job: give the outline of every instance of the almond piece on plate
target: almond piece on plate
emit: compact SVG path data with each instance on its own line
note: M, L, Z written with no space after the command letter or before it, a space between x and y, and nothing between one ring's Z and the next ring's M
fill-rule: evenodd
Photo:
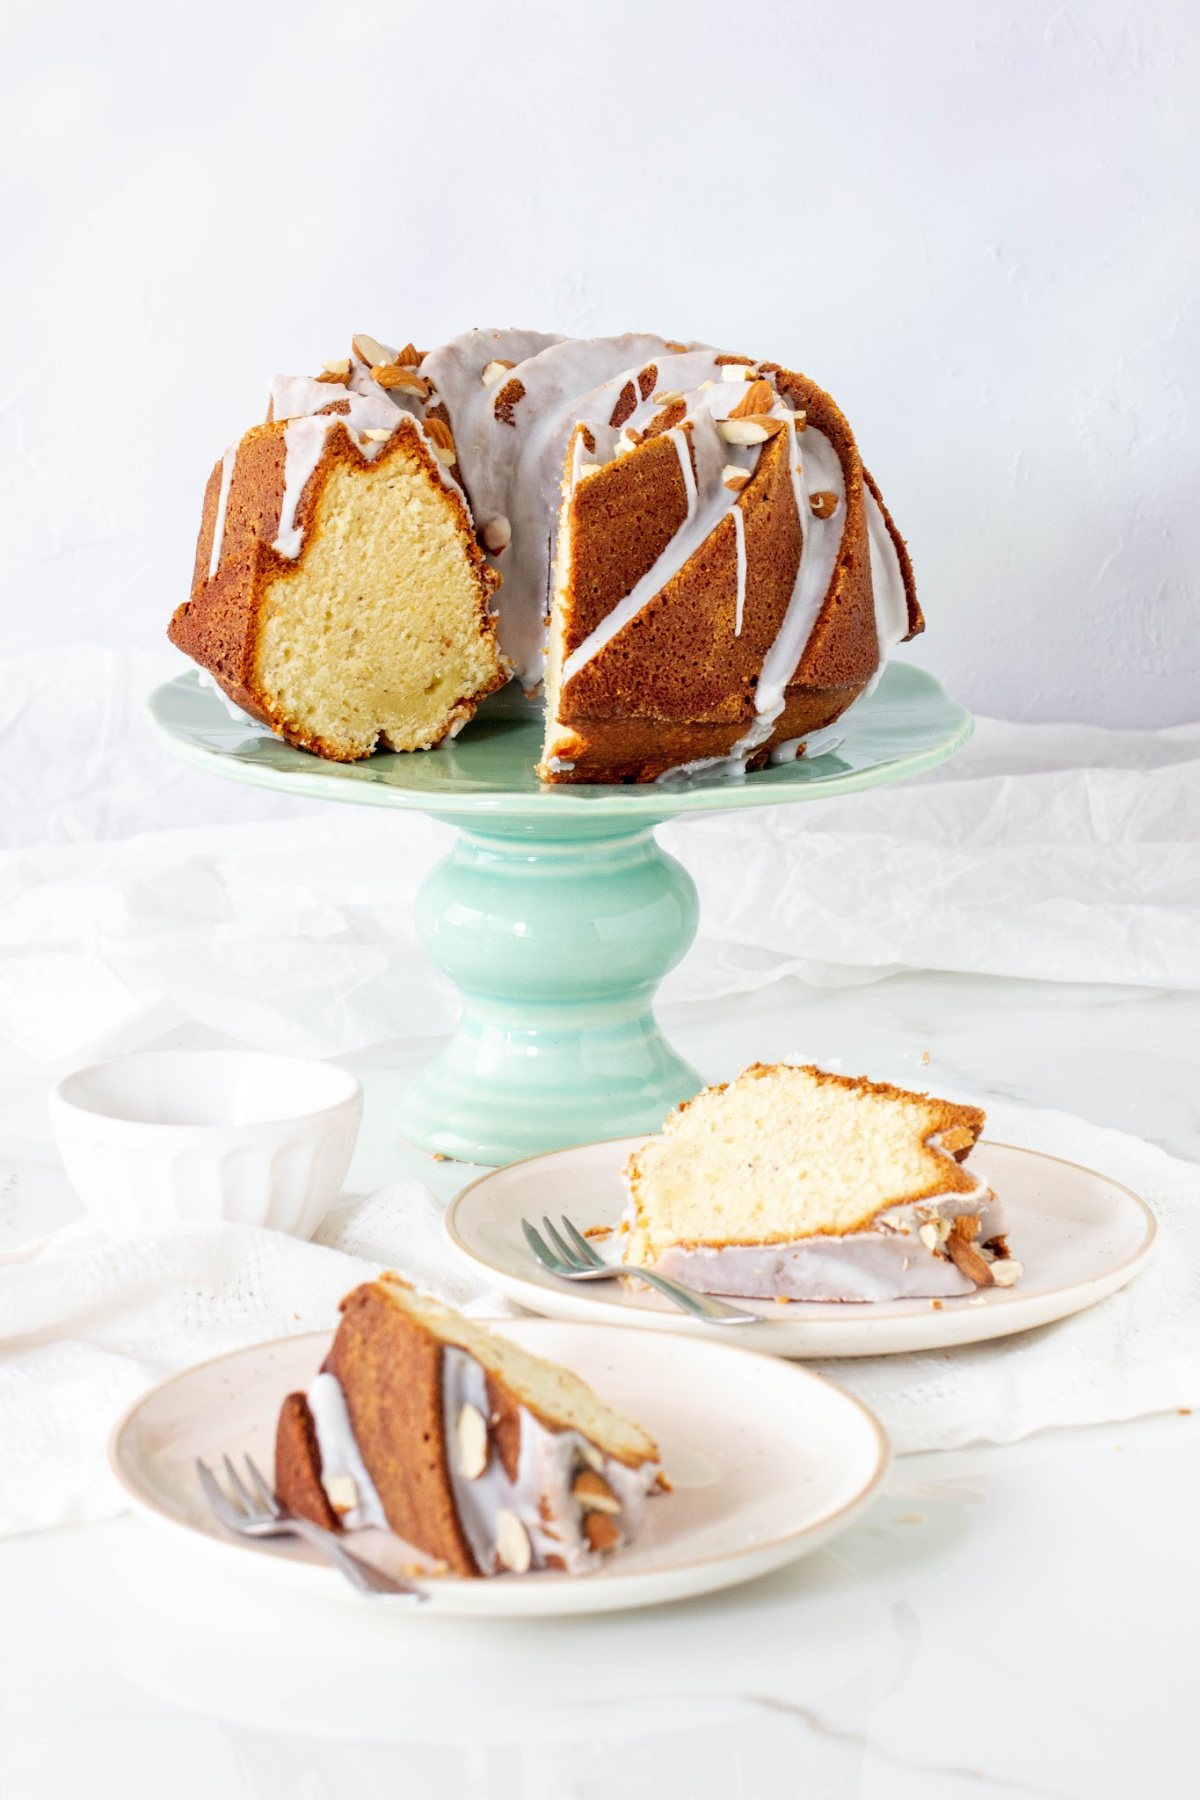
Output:
M953 1221L946 1242L947 1253L960 1271L980 1287L990 1286L993 1282L993 1270L974 1246L980 1223L978 1215L957 1216Z

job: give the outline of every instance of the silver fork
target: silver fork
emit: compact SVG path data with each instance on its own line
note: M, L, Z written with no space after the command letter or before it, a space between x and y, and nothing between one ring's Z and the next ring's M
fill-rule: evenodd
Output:
M762 1322L762 1315L739 1311L722 1301L639 1266L617 1268L604 1262L587 1240L564 1214L561 1222L569 1244L545 1215L542 1223L549 1245L527 1219L522 1218L521 1225L527 1244L539 1262L562 1279L576 1281L615 1279L624 1274L633 1275L654 1287L684 1311L713 1325L748 1325Z
M313 1522L290 1513L280 1503L249 1454L244 1458L253 1494L239 1476L228 1454L222 1459L233 1497L224 1492L210 1468L199 1458L195 1464L202 1489L216 1518L229 1530L250 1538L295 1535L316 1548L358 1591L372 1598L419 1603L427 1599L425 1592L392 1577L347 1552L335 1534Z

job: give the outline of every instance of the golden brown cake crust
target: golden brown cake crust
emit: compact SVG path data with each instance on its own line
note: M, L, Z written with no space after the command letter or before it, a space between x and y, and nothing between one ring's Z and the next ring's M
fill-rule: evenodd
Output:
M444 482L414 420L401 413L392 437L369 464L344 429L330 429L323 452L299 499L294 522L304 535L299 555L294 561L274 551L283 503L286 421L254 426L240 441L228 496L218 571L208 579L221 481L221 464L216 465L206 489L190 599L174 613L167 633L175 645L212 674L229 699L287 741L331 760L356 760L342 746L296 729L280 714L255 681L255 661L265 592L277 582L298 579L316 538L309 529L325 487L337 468L380 470L392 459L419 462L430 481L442 488L454 513L463 553L479 591L479 634L494 645L496 624L489 605L501 581L480 552L462 494L455 482ZM456 717L470 717L481 698L505 684L507 673L497 661L495 678L456 707ZM321 410L336 414L344 401Z
M342 1303L342 1320L326 1365L342 1386L355 1438L394 1532L462 1577L480 1574L458 1520L448 1473L443 1429L441 1345L390 1302L381 1288L369 1283L354 1290Z
M301 1391L287 1396L283 1403L277 1426L275 1452L275 1493L285 1508L331 1531L341 1531L341 1523L322 1485L322 1461L312 1417L306 1397Z
M736 629L737 548L733 520L725 518L672 581L631 619L561 688L554 739L556 765L542 768L543 777L558 783L649 781L687 763L727 756L755 722L755 685L791 598L806 521L798 519L788 464L788 434L780 432L762 448L752 478L736 502L742 513L749 578L740 633ZM831 441L843 469L846 514L839 554L823 604L785 692L784 707L767 740L746 759L750 770L765 766L772 748L829 726L861 694L879 665L879 644L864 494L879 492L864 470L850 427L831 397L805 376L765 362L779 393ZM686 497L674 447L657 436L670 426L660 417L637 450L587 476L568 499L569 556L561 600L564 662L645 574L686 516ZM898 554L908 600L910 637L923 626L906 549L881 501L882 514ZM621 398L632 412L633 394L629 386ZM751 359L725 356L716 361L749 363Z

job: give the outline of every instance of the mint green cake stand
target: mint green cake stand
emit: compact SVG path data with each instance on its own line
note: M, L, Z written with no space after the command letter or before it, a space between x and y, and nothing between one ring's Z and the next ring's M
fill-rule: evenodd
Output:
M971 717L919 668L893 662L875 692L846 718L844 740L829 753L736 779L709 775L679 785L543 786L533 772L541 747L541 709L508 690L492 697L456 739L432 753L378 753L356 764L333 764L254 731L231 717L216 694L190 672L159 688L148 701L152 725L170 751L218 775L304 797L420 810L459 828L457 844L423 883L418 905L420 935L433 961L458 986L464 1010L456 1036L407 1092L397 1124L405 1139L427 1150L484 1164L500 1164L560 1147L657 1129L673 1106L702 1087L702 1077L676 1054L657 1026L651 1002L659 982L683 957L697 930L697 889L684 868L655 842L654 826L679 815L828 798L916 775L949 757L971 735Z

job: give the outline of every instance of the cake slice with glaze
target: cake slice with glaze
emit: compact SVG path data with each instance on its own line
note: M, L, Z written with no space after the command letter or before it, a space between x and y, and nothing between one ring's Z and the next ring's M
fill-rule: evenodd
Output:
M1008 1287L1023 1272L1006 1247L1002 1209L985 1178L963 1166L986 1124L982 1110L879 1083L786 1063L750 1066L729 1085L708 1088L673 1112L660 1136L635 1152L625 1171L630 1201L623 1227L623 1260L627 1265L649 1267L704 1291L748 1298L850 1302L967 1295L992 1286Z
M430 748L452 736L472 717L480 700L506 682L510 674L498 651L493 598L500 579L486 563L460 488L448 472L445 430L400 409L383 388L360 392L324 378L277 377L271 387L270 417L231 446L212 472L206 493L190 599L175 612L168 632L173 642L201 665L232 703L292 743L331 760L353 761L381 748L402 751Z
M279 1499L296 1513L336 1531L373 1526L389 1530L457 1576L472 1577L550 1569L587 1573L636 1535L647 1496L667 1487L654 1441L571 1372L534 1355L418 1291L393 1273L351 1291L342 1303L342 1319L327 1359L306 1393L290 1393L283 1403L277 1427L275 1483Z

